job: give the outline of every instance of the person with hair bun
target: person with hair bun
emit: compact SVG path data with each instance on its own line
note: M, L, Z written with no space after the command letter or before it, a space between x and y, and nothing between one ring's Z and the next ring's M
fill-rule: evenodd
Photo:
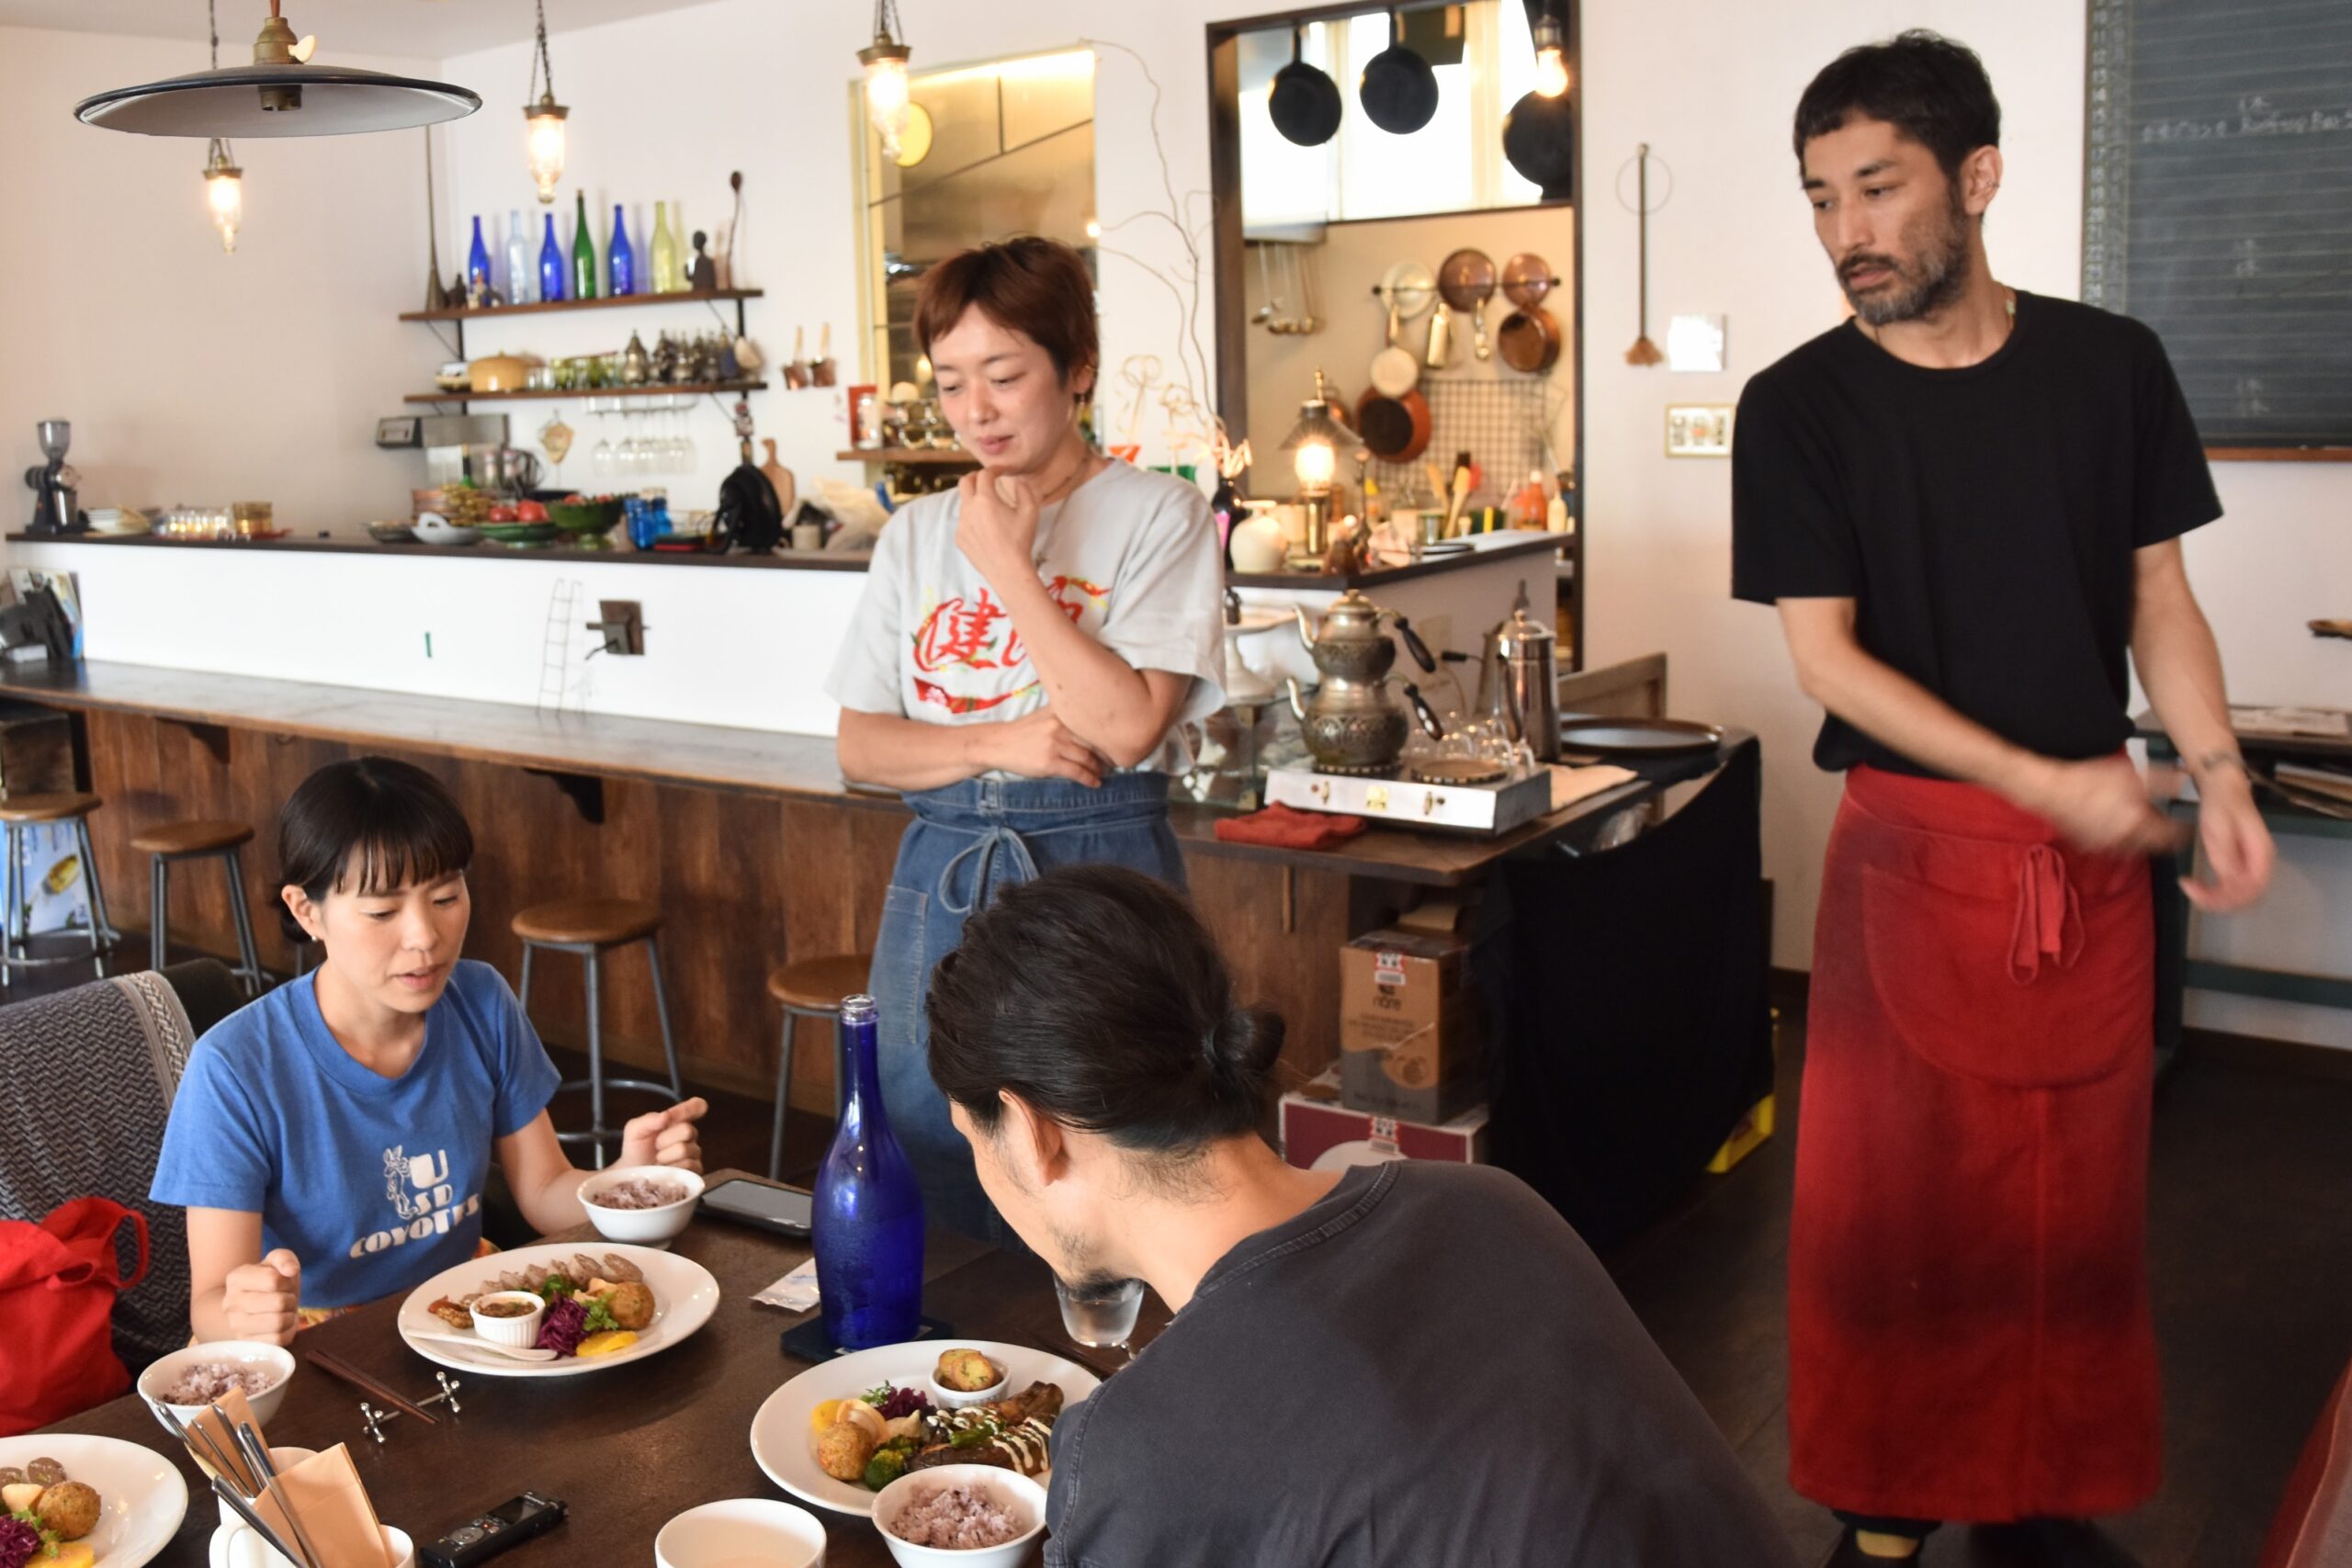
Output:
M928 994L930 1069L975 1157L978 1179L1009 1225L1080 1295L1141 1279L1175 1316L1130 1364L1056 1424L1046 1564L1349 1563L1363 1568L1708 1564L1793 1568L1789 1545L1730 1450L1569 1225L1518 1179L1487 1167L1404 1161L1337 1172L1293 1168L1266 1143L1283 1027L1279 1016L1243 1005L1214 941L1180 892L1130 869L1089 865L1052 872L1005 891L934 968Z
M576 1191L584 1176L565 1156L546 1109L560 1077L512 991L495 968L460 956L472 909L467 878L474 838L458 804L431 773L392 758L359 757L318 769L288 799L277 822L283 912L289 940L321 943L321 964L224 1019L196 1043L174 1100L151 1197L185 1209L196 1337L290 1343L296 1331L338 1311L395 1295L473 1256L482 1244L482 1195L495 1160L526 1223L545 1234L587 1223ZM702 1168L695 1122L707 1107L698 1097L628 1122L619 1163Z
M1025 236L958 253L925 271L914 310L914 335L932 363L942 412L981 468L952 490L908 502L880 534L865 592L826 690L841 705L836 750L845 778L899 789L912 810L886 898L868 985L879 1007L881 1080L889 1118L921 1179L930 1222L989 1240L1006 1240L925 1069L920 998L931 964L956 946L963 920L1001 888L1054 866L1092 862L1124 864L1182 886L1182 860L1166 818L1169 778L1192 763L1191 727L1221 706L1223 565L1207 502L1193 483L1105 457L1085 441L1079 418L1101 369L1091 276L1084 257L1053 241Z

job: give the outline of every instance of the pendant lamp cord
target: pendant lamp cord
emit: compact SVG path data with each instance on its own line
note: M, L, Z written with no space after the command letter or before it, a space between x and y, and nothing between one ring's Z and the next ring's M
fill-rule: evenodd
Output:
M903 24L899 15L896 0L876 0L874 28L874 35L876 41L887 39L894 43L902 41L900 35Z
M208 17L211 69L219 70L219 43L217 21L217 0L208 0ZM211 156L208 159L208 166L233 164L233 153L227 140L222 138L212 138L210 146Z
M553 97L551 62L549 59L544 11L544 0L537 0L536 49L531 83L531 87L537 87L544 76L546 96ZM538 98L526 95L526 101L536 103Z

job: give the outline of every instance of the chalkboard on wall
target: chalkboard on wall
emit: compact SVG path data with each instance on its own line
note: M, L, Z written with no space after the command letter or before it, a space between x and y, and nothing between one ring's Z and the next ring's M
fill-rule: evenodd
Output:
M2352 456L2352 0L2089 0L2084 299L2143 321L2161 334L2207 446L2257 456Z

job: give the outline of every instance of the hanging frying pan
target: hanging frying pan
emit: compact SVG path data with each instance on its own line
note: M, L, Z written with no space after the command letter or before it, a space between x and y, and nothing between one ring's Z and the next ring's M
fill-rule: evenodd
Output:
M1294 27L1294 59L1272 78L1268 99L1270 116L1278 132L1295 145L1313 147L1328 142L1337 131L1341 117L1343 97L1331 76L1303 60L1303 28Z
M1386 344L1376 353L1371 363L1368 379L1373 389L1380 395L1395 398L1410 391L1418 381L1419 367L1415 355L1398 344L1399 311L1392 303L1386 310Z
M1539 305L1528 305L1509 314L1497 330L1497 345L1501 358L1511 369L1537 375L1551 369L1560 355L1561 338L1557 321Z
M1421 456L1431 436L1431 420L1426 400L1417 389L1409 389L1399 397L1386 397L1375 389L1367 391L1357 406L1358 433L1372 455L1386 462L1408 462Z
M1544 258L1532 253L1521 253L1511 257L1504 265L1501 276L1501 294L1514 306L1525 308L1540 305L1557 284L1557 279Z
M1361 78L1359 98L1367 118L1382 130L1396 135L1413 134L1428 124L1439 106L1439 86L1430 62L1404 43L1397 10L1393 6L1389 13L1391 43L1367 63Z
M1474 323L1474 352L1477 359L1484 360L1492 356L1484 321L1484 306L1497 289L1497 270L1490 257L1476 248L1464 248L1450 254L1438 271L1441 299L1455 311L1472 311Z

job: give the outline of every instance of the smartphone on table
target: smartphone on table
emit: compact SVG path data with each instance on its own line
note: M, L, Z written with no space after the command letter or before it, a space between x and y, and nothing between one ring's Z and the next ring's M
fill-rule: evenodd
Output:
M704 1210L724 1217L797 1238L808 1237L813 1213L813 1194L804 1189L754 1178L731 1178L707 1190L701 1200Z

